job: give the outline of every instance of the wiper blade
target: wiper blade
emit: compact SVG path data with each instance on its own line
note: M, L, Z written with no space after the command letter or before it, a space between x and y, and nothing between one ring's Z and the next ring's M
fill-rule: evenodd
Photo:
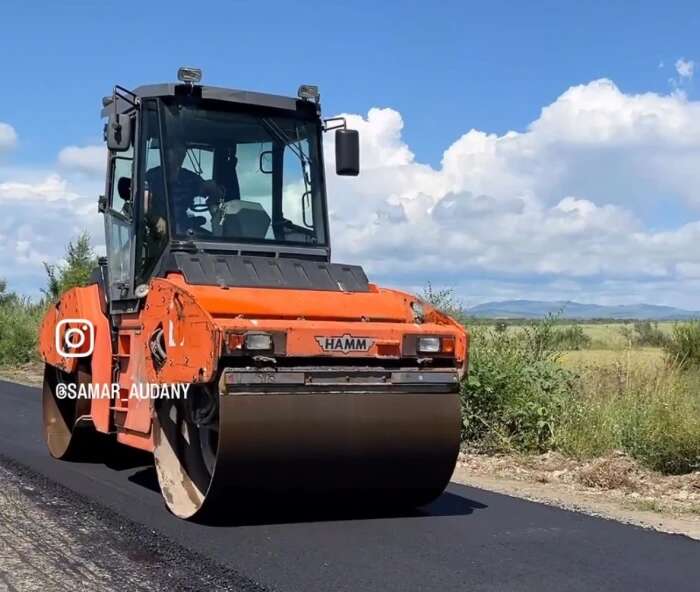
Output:
M299 140L295 140L289 137L286 133L275 121L268 118L262 118L262 122L268 130L274 134L277 138L290 147L290 148L302 163L308 163L309 160L304 153L299 143Z
M286 133L274 120L267 118L262 118L261 120L264 126L287 146L288 146L301 162L305 188L305 191L309 191L309 187L311 183L309 176L310 160L304 153L299 139L290 138Z

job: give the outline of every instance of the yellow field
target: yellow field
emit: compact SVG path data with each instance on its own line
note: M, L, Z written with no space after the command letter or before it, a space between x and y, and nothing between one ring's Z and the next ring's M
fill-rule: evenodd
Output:
M591 341L587 348L580 350L566 352L561 359L562 363L569 367L620 366L631 368L654 370L664 365L665 361L663 349L654 347L640 347L632 344L630 338L634 333L634 323L611 322L607 323L575 323L558 325L561 329L574 324L580 326ZM675 322L660 322L656 326L670 336ZM509 327L509 331L523 331L523 325L514 325Z
M665 362L664 353L661 348L635 348L623 349L590 349L566 352L561 359L562 363L566 366L579 368L589 366L615 366L657 368L663 366Z
M624 331L633 329L633 323L611 323L602 324L594 323L582 323L580 324L585 334L589 336L592 340L591 349L628 349L630 346L628 339L624 336ZM673 322L658 322L658 328L662 331L670 335L674 324Z

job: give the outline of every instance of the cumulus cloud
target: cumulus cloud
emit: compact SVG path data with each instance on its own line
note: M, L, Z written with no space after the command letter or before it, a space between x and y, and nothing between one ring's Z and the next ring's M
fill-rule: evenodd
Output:
M349 127L360 130L362 171L356 179L335 176L333 134L326 136L329 202L335 260L363 264L373 281L418 291L428 282L454 287L468 304L495 298L575 299L611 303L645 301L699 308L695 296L700 288L700 137L700 104L679 93L626 94L608 79L569 88L520 130L499 134L477 129L468 130L445 150L438 167L419 162L402 137L404 122L399 112L388 108L373 108L365 115L347 114ZM61 257L63 245L86 227L99 245L103 241L101 221L95 210L95 197L100 191L97 173L104 170L104 152L98 147L68 148L59 156L60 173L0 178L0 206L6 205L0 225L0 276L33 289L44 284L40 261ZM667 209L683 215L667 216Z
M17 135L15 129L10 125L6 123L0 122L0 153L6 150L12 149L16 145L17 139Z
M97 176L103 176L105 171L106 166L107 152L104 146L91 145L82 147L74 146L69 146L64 148L59 152L58 161L63 168Z
M700 175L696 164L700 155L700 104L677 94L624 94L610 80L600 80L568 89L522 132L513 131L500 135L472 129L447 148L438 169L418 162L401 138L402 116L390 109L372 109L366 117L347 115L349 125L360 130L363 172L356 180L333 176L332 150L328 150L329 194L336 257L364 263L376 280L418 287L429 280L457 287L469 300L471 294L502 295L497 288L507 285L520 297L533 296L552 285L551 298L562 296L563 284L573 297L599 300L616 295L621 300L651 299L652 287L675 286L653 300L689 304L694 299L679 279L693 277L700 260L700 254L695 247L700 236L700 221L655 233L660 202L681 203L686 207L700 208ZM481 294L488 283L488 294Z
M83 230L87 230L93 238L93 242L100 251L104 250L102 223L97 213L96 202L99 186L68 179L56 173L42 174L30 170L14 171L16 179L0 181L0 253L0 278L6 279L11 289L36 296L47 281L42 262L54 263L62 258L67 242L76 238ZM6 171L0 171L0 176L7 175Z

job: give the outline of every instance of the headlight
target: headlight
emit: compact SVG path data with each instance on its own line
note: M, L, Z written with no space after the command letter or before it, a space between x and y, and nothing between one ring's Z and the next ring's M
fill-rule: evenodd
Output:
M264 333L249 333L245 336L244 345L244 349L252 351L268 351L272 349L273 342L271 335Z
M436 353L440 352L441 348L441 342L439 337L419 337L417 341L417 346L416 348L419 353Z
M454 354L455 350L455 338L451 336L445 336L441 337L435 336L419 336L416 341L416 352L423 354Z

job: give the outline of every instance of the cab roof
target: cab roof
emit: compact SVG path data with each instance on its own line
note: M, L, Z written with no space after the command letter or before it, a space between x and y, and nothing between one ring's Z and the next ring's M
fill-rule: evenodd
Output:
M141 99L175 96L190 93L192 88L197 95L201 94L202 99L212 100L246 105L266 107L297 112L314 113L321 108L316 103L291 97L204 85L190 85L179 83L162 83L160 84L142 85L130 92ZM112 96L103 97L103 108L101 112L101 117L107 117L114 109ZM117 95L117 112L123 112L129 110L132 106L125 100Z

